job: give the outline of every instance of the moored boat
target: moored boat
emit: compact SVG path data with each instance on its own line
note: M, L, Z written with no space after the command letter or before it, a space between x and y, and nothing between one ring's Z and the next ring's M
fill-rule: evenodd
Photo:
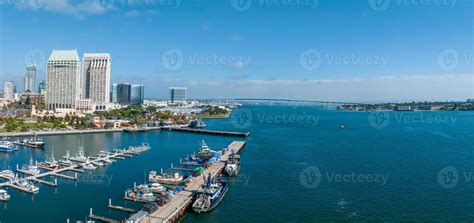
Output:
M13 171L9 169L5 170L4 170L0 172L0 175L4 177L5 178L6 178L10 179L15 177L15 175Z
M150 171L149 177L149 181L155 183L167 184L172 185L179 185L183 184L187 182L187 179L183 176L181 175L177 172L173 174L163 173L159 175L157 175L156 171Z
M0 152L11 152L16 151L18 150L14 144L12 144L14 143L5 139L0 141Z
M32 164L32 162L31 160L29 165L25 164L22 165L21 169L22 171L27 173L28 174L33 175L37 175L41 172L40 171L37 166Z
M199 192L195 201L192 206L193 211L197 213L209 212L210 211L217 207L217 206L223 199L228 190L227 183L225 182L216 182L209 174L209 176L201 191Z
M36 186L32 183L25 179L19 179L14 182L17 186L18 186L30 192L35 193L39 191L39 187Z
M225 172L228 176L233 177L237 176L240 170L240 155L233 153L229 155L228 160L225 167Z
M0 201L6 201L10 200L10 196L7 192L6 190L0 189Z

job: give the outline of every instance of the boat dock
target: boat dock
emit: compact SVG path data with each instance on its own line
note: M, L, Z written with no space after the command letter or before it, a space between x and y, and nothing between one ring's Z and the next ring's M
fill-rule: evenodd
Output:
M187 132L204 134L215 135L228 136L237 137L241 137L245 138L250 136L250 133L248 132L241 132L221 131L216 130L196 129L190 128L176 127L162 127L163 130L176 131Z
M109 203L107 207L111 209L113 209L126 212L130 213L134 213L137 211L131 208L124 207L115 205L113 205L111 199L109 199Z
M176 194L171 200L163 206L158 208L155 212L149 214L147 217L140 221L140 223L172 223L177 222L183 217L186 212L187 208L192 204L193 198L193 194L205 184L203 177L195 177L193 181L188 184L184 190ZM228 150L221 157L221 161L215 163L208 167L205 171L204 176L211 174L212 178L218 176L223 170L229 154L234 153L239 153L245 145L245 141L234 141L228 146Z
M49 168L36 164L36 167L46 171L42 173L36 174L34 175L27 171L18 168L17 164L17 172L27 175L24 179L28 181L33 182L39 183L54 187L58 187L57 177L63 178L69 180L78 180L77 172L86 172L81 168L80 162L76 161L77 163L67 166L63 166L58 169L53 169ZM33 192L27 189L16 184L15 181L19 179L13 178L0 174L0 178L4 179L9 180L8 182L0 183L0 188L5 187L11 187L19 190L25 192L34 194L38 192L38 191ZM133 155L127 154L127 150L122 150L110 154L106 156L101 156L94 159L90 159L90 161L99 162L103 161L109 158L115 158L124 156L129 157ZM56 177L53 182L47 181L40 179L46 177L51 176ZM76 172L73 176L60 174L67 171ZM146 147L148 148L140 151L145 151L149 148L148 144L143 144L142 147ZM97 216L93 215L94 216L90 218L97 217ZM102 219L95 218L94 219L100 220Z

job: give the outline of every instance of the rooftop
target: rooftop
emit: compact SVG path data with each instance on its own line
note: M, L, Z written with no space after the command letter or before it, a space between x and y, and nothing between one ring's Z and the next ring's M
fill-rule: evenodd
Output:
M74 50L54 50L53 48L53 51L50 56L49 61L64 61L62 60L71 61L79 61L79 57L77 52L74 48Z

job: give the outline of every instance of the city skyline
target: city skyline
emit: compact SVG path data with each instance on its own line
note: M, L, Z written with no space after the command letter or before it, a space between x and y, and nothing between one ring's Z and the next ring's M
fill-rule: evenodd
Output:
M196 2L182 3L176 7L172 5L146 4L136 5L119 3L102 5L77 3L64 0L57 0L63 4L54 8L48 1L37 7L30 5L8 5L2 9L3 20L2 31L2 42L8 42L0 53L1 60L0 81L12 79L19 83L19 75L24 69L24 61L45 58L52 48L77 48L87 52L108 52L115 56L111 82L117 83L136 82L151 84L153 88L147 90L146 98L167 98L168 86L187 86L193 93L192 98L212 98L218 95L223 98L254 97L365 102L392 101L463 100L474 96L472 35L464 35L464 31L472 29L470 20L472 4L468 1L458 1L453 5L424 5L418 6L393 2L386 8L377 8L365 1L359 4L340 4L321 0L315 5L266 5L254 1L250 8L236 8L229 1L212 3L203 8L203 14L191 11L200 4ZM331 26L321 23L309 23L309 21L323 21L332 20ZM108 25L106 17L113 17L118 23ZM23 37L35 35L35 41L27 42ZM166 21L172 21L179 29L170 28ZM44 66L39 66L39 76L44 77ZM134 32L133 38L126 40L122 37ZM59 30L63 30L69 35L60 35ZM79 29L72 29L69 24L74 24ZM51 24L61 29L50 29ZM264 20L259 19L261 14L266 16ZM222 19L213 21L214 16Z

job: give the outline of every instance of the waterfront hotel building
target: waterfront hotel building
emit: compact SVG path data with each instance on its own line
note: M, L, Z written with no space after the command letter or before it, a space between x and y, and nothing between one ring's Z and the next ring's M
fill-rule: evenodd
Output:
M93 103L102 104L106 104L110 102L110 69L111 67L110 54L106 53L85 53L83 58L82 69L82 99L91 99Z
M46 105L49 110L62 109L74 109L75 107L76 100L80 98L80 62L78 54L76 50L53 50L48 60L46 70Z

